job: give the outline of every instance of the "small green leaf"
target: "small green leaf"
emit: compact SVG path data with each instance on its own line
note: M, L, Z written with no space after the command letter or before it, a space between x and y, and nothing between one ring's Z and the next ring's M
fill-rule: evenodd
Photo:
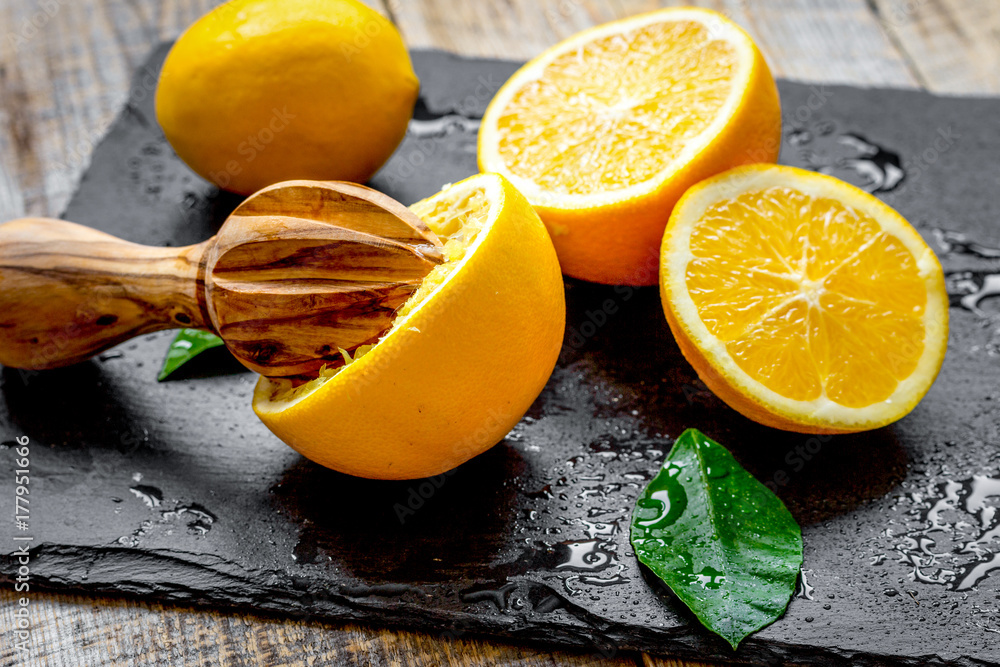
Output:
M182 329L169 347L160 372L157 377L158 381L163 381L179 368L204 351L224 345L222 339L211 333L195 329Z
M631 541L639 560L651 569L683 601L706 627L724 638L735 649L745 637L778 619L784 612L794 592L802 561L801 529L780 499L739 465L726 449L695 429L688 429L677 439L661 470L637 500L631 523Z

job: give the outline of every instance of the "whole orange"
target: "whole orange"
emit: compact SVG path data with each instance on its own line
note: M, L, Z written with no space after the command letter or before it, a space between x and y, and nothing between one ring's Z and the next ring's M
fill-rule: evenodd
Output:
M276 182L295 179L367 181L388 158L404 137L419 87L404 42L392 23L357 0L231 0L202 17L178 39L164 62L156 97L157 119L178 155L197 173L225 189L246 195Z

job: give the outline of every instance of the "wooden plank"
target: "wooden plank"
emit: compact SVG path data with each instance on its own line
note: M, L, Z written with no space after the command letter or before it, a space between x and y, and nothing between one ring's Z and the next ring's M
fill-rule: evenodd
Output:
M764 3L745 0L710 0L655 2L647 0L611 0L605 3L586 0L511 0L501 3L465 2L461 0L398 0L389 4L389 9L411 46L435 46L473 55L522 59L530 58L556 42L592 25L665 6L695 4L718 10L744 27L759 44L775 74L799 80L912 87L918 84L906 62L882 28L865 0L775 0Z
M625 655L615 659L594 654L555 652L482 641L464 636L461 629L443 630L440 636L347 626L331 626L315 622L271 618L165 606L128 600L108 599L93 600L79 596L31 593L32 647L28 658L17 654L9 637L0 646L0 664L24 667L96 665L265 665L272 667L403 665L410 667L469 666L486 667L635 667L639 656ZM0 589L0 628L13 628L17 592Z
M133 68L147 52L151 44L189 24L218 0L179 0L169 3L135 3L124 0L73 2L17 2L8 0L0 4L0 25L12 27L0 43L0 125L8 130L0 134L0 193L11 183L20 195L0 194L0 219L6 219L20 215L50 215L59 211L68 199L95 143L99 140L124 101Z
M904 53L920 80L927 88L936 92L964 94L1000 93L1000 5L993 0L874 0L880 21L887 32Z
M919 83L909 70L904 59L882 30L865 0L783 0L765 3L736 0L721 7L746 29L757 42L776 76L807 81L882 86L915 87Z
M126 98L132 73L154 43L177 36L192 22L223 0L46 0L3 0L0 4L0 130L0 221L26 215L55 215L63 208L87 162L93 146L98 142ZM386 13L382 0L365 0L368 5Z
M660 658L644 654L643 657L643 667L724 667L718 663L689 662L666 658Z

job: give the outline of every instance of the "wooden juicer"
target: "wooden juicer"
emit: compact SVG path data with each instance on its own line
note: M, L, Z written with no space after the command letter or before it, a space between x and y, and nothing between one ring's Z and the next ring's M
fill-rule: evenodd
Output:
M340 182L290 181L270 186L247 198L228 218L215 236L200 244L179 248L157 248L131 243L81 225L53 219L22 219L0 224L0 365L38 371L77 363L139 334L173 328L198 328L218 334L243 366L269 377L314 378L322 366L340 364L344 350L375 342L391 327L395 312L417 289L428 272L443 261L441 241L415 214L392 198L363 186Z

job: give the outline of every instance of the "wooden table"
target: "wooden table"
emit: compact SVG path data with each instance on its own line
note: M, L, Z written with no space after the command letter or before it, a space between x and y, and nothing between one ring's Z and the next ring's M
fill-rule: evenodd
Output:
M125 99L130 74L155 42L175 36L219 0L0 0L0 221L25 215L55 215L64 207L91 152ZM337 626L164 606L148 602L33 593L33 651L29 660L20 662L6 631L13 626L13 590L0 590L1 664L80 665L442 665L669 666L683 663L636 653L607 656L547 651L476 640L349 626ZM924 88L943 93L1000 94L1000 6L993 0L711 0L697 2L725 12L754 35L776 75L807 81ZM366 0L396 22L410 46L439 47L470 55L529 58L553 43L591 25L671 3L638 0Z

